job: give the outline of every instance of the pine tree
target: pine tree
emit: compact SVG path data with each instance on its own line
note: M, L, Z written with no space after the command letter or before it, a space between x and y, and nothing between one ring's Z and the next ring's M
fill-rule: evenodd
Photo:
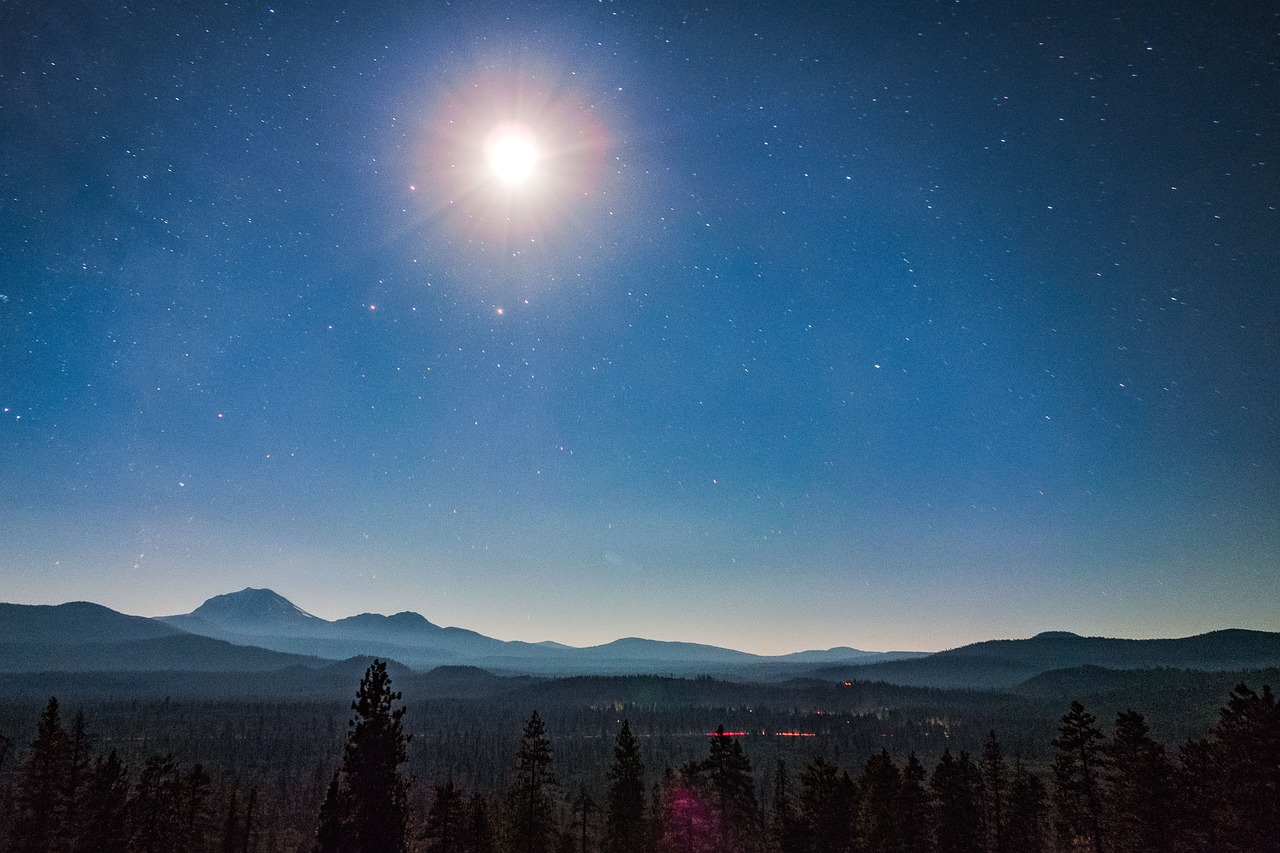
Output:
M331 779L321 806L315 843L313 847L313 853L340 853L344 850L345 836L343 825L344 806L342 802L342 791L340 781L340 772L335 771ZM224 853L232 853L238 849L234 845L237 829L236 820L234 794L229 814L224 845Z
M1144 716L1130 709L1118 715L1112 740L1107 747L1106 796L1104 814L1105 833L1110 853L1167 853L1172 850L1171 824L1174 815L1169 808L1175 793L1172 766L1165 754L1164 747L1151 738Z
M211 778L200 762L192 766L183 779L183 802L184 814L181 833L182 849L190 851L202 851L207 850L213 825Z
M469 804L464 842L460 849L460 853L496 853L495 831L488 802L485 797L478 793L471 797Z
M805 768L799 779L799 812L804 848L812 853L846 853L854 848L853 832L855 796L853 783L845 772L819 756Z
M349 723L349 730L342 768L345 796L344 833L349 844L344 853L404 853L407 844L408 804L408 785L398 768L406 761L408 739L403 731L402 719L406 707L394 707L402 695L392 690L385 662L375 659L362 679L352 706L355 716Z
M72 728L68 734L66 776L63 793L63 798L66 810L66 840L58 846L64 850L69 849L77 834L81 820L80 811L82 790L88 779L92 765L91 740L88 732L86 716L82 710L78 710L73 720Z
M676 774L669 766L664 769L661 777L651 790L647 811L645 853L660 853L663 849L663 840L670 817L667 811L670 793L676 783Z
M1181 746L1175 778L1176 793L1175 797L1176 811L1171 831L1177 839L1180 853L1217 853L1224 848L1218 839L1222 810L1218 801L1221 788L1218 777L1213 748L1206 739L1193 739Z
M866 849L882 853L897 853L902 849L897 816L901 779L900 772L886 751L882 750L867 761L860 779L861 797L859 821L861 839Z
M251 853L256 842L255 811L257 803L258 791L257 786L252 786L249 791L249 795L246 805L244 827L239 840L241 845L236 849L241 853Z
M112 750L105 758L99 756L87 780L80 816L80 825L74 853L116 853L126 849L129 842L129 806L130 780L126 769L121 762L116 751Z
M1004 829L1008 780L1007 769L995 730L991 730L985 743L981 765L984 796L984 821L987 831L987 849L992 853L1005 853L1008 849L1005 839Z
M1280 850L1280 708L1270 688L1265 685L1259 694L1241 683L1233 690L1214 730L1211 753L1219 789L1216 799L1221 827L1218 839L1226 851L1273 853Z
M612 763L608 771L608 788L606 802L604 853L643 853L645 839L644 815L645 803L645 768L639 754L638 746L628 722L624 720L614 746Z
M552 763L553 755L543 722L535 709L527 722L517 755L515 771L508 795L506 813L506 845L510 853L549 853L558 836L554 812Z
M653 849L656 853L721 853L726 849L721 834L718 810L713 805L708 781L702 762L688 762L676 773L667 771L657 792L658 801L651 824L656 828Z
M68 839L66 791L69 776L70 754L69 739L61 721L59 704L55 696L49 700L39 719L36 738L31 744L27 758L20 769L14 796L16 813L10 845L16 853L46 853L63 849Z
M591 829L594 815L596 811L596 804L588 789L584 785L575 801L573 825L572 830L565 833L575 840L574 849L576 853L587 853L593 837Z
M435 786L433 800L427 815L423 836L428 842L426 849L429 853L461 853L461 845L464 834L463 826L466 820L465 805L462 795L451 780Z
M1052 742L1056 752L1053 764L1054 799L1057 813L1057 832L1064 845L1070 847L1084 842L1091 853L1103 853L1102 838L1102 775L1104 767L1103 735L1096 725L1096 718L1085 710L1079 702L1073 701L1067 714L1063 716L1059 737Z
M738 740L726 734L722 725L711 739L708 757L702 766L712 806L716 813L719 831L725 853L740 853L754 849L759 839L759 814L750 762L743 752Z
M1045 832L1047 808L1047 793L1044 785L1038 776L1023 767L1020 760L1015 760L1015 766L1009 793L1009 807L1005 833L1009 850L1015 853L1042 853L1045 846Z
M408 784L398 769L406 760L408 737L404 734L402 720L406 708L395 706L402 694L393 691L385 662L375 659L363 677L351 708L356 714L350 721L341 769L330 786L321 810L314 849L320 853L403 853L407 848L408 808Z
M802 825L792 800L788 770L785 762L780 759L777 764L774 786L772 807L770 811L769 834L773 844L773 849L780 853L806 853L804 834Z
M956 760L947 748L933 771L930 781L935 803L934 840L937 853L980 853L984 848L981 815L982 792L980 772L964 751Z
M930 801L925 787L926 771L912 750L902 771L897 806L898 836L903 853L931 853L934 848L930 825Z
M147 758L139 776L134 797L131 801L132 847L139 853L166 853L181 848L182 802L182 784L177 765L172 755L153 756Z

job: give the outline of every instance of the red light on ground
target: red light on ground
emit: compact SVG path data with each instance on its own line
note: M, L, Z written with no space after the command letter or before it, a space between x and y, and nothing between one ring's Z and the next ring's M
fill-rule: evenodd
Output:
M722 735L728 737L741 737L747 734L743 731L726 731L724 732L708 732L706 736L715 737Z

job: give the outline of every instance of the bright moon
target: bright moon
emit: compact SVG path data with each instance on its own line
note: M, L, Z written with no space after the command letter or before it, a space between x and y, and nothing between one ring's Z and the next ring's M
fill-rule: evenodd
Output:
M539 153L536 141L528 131L508 127L500 129L493 134L485 148L486 161L492 174L501 181L509 185L523 184L532 175L539 158Z

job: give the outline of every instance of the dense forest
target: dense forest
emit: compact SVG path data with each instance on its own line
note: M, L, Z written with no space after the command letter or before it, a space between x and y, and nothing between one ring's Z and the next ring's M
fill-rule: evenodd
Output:
M0 709L0 851L259 853L588 853L1022 853L1080 851L1114 853L1280 852L1280 710L1270 689L1236 685L1205 731L1170 750L1156 738L1143 714L1129 709L1102 723L1077 701L1050 727L1037 722L1020 707L983 713L974 693L963 725L940 710L903 719L859 693L862 709L826 713L798 702L792 709L739 702L733 686L707 680L629 684L633 701L601 702L600 682L578 679L542 710L454 698L405 705L384 664L376 661L367 669L348 711L325 702L104 702L68 713L55 697L35 708L18 704ZM708 708L655 701L656 692L684 689L731 701L713 710L719 724L708 731Z

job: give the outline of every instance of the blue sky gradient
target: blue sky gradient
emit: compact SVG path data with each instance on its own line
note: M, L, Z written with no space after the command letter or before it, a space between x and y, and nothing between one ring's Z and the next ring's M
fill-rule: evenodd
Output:
M712 4L565 2L504 4L190 3L95 8L56 1L0 7L0 598L37 604L85 598L140 615L186 612L212 594L266 585L320 616L405 610L500 637L590 644L628 635L707 642L770 653L829 646L929 649L1050 629L1133 637L1181 635L1228 626L1280 630L1280 211L1280 91L1275 14L1258 5L1228 16L1193 4ZM469 177L485 127L511 113L538 125L550 143L546 185L507 189Z

